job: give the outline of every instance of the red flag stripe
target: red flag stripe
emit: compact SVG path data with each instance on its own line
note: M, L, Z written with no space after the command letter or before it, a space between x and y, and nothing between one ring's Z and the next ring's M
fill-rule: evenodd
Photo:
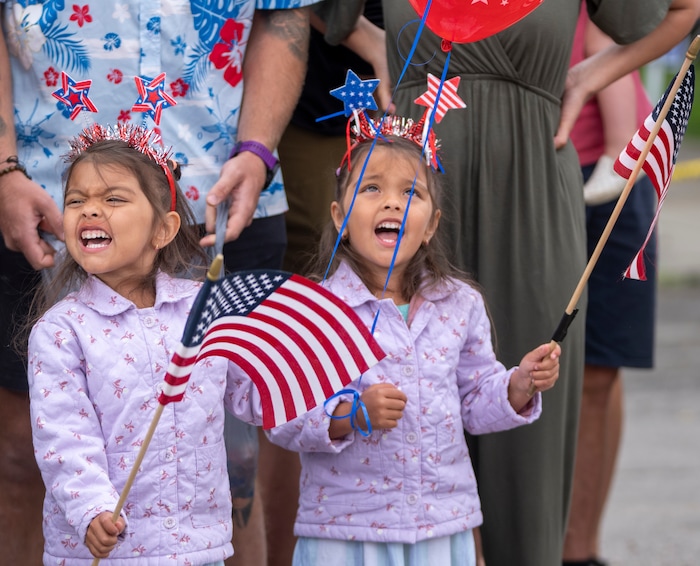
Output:
M266 379L244 356L238 355L231 355L228 351L219 353L213 350L211 355L220 355L228 358L237 365L248 375L255 385L261 398L261 407L263 418L263 429L273 428L275 424L274 409L272 401L272 396Z
M256 345L260 350L265 349L282 376L295 375L300 385L300 393L304 401L305 411L313 406L314 392L325 397L331 396L325 393L316 385L315 392L311 384L306 380L306 376L313 375L312 369L298 348L294 348L292 343L279 336L266 331L275 328L268 325L264 328L257 327L246 319L245 322L225 322L216 326L215 332L210 333L202 346L202 357L208 355L209 347L220 346L225 349L230 344L239 345L247 341ZM326 375L320 376L327 379ZM304 377L303 381L300 376Z
M237 364L255 381L254 376L258 377L267 384L265 391L258 389L263 405L263 427L268 428L287 421L307 411L306 405L300 392L295 374L288 370L284 376L279 373L285 367L279 365L279 356L276 361L272 356L272 351L252 341L244 338L236 339L227 337L225 341L219 341L202 350L202 358L213 356L223 356ZM265 406L272 408L271 412L265 410ZM241 365L241 361L245 361L245 366ZM254 369L251 374L250 368Z
M275 317L265 314L266 309L262 308L251 313L248 317L268 324L279 331L293 346L298 349L299 353L295 355L294 350L289 350L303 369L305 375L323 375L325 380L319 383L321 387L319 393L325 397L330 397L335 391L332 384L328 381L330 377L327 368L332 367L334 372L341 371L341 382L352 381L353 377L359 377L360 372L355 376L350 376L346 369L339 366L340 358L336 356L331 356L326 352L333 351L323 347L315 348L315 336L302 325L292 326L285 321L285 315L279 311L275 312ZM314 407L314 398L306 399L308 408ZM289 321L294 322L295 318Z
M380 359L383 353L376 343L368 339L371 335L368 329L361 324L343 324L343 309L339 308L337 302L322 303L316 296L314 301L304 292L305 284L297 288L292 285L282 287L277 291L280 295L292 298L297 302L296 308L302 309L302 305L308 310L304 315L320 323L321 319L329 326L328 331L339 335L343 343L351 354L356 366L363 368L362 372L366 371L365 357ZM310 316L311 312L315 316Z

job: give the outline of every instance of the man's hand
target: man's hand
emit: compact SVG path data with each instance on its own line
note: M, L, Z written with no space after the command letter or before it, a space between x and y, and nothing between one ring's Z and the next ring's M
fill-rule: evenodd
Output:
M55 249L39 236L39 229L55 235L59 240L63 240L62 216L57 206L45 190L19 172L13 172L0 177L0 230L8 249L21 252L34 269L38 270L53 266Z
M243 229L251 224L257 205L260 194L266 181L267 169L260 157L251 152L243 151L223 165L219 179L207 195L206 222L206 230L208 235L200 240L200 244L205 247L214 245L216 237L215 233L216 206L230 197L230 204L226 229L225 241L231 241L238 238Z

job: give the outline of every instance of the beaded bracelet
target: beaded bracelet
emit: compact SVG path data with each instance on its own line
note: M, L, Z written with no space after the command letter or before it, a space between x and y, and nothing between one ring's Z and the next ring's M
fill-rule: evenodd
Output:
M26 168L19 160L17 156L13 155L8 157L5 161L5 163L9 163L10 165L0 170L0 177L14 171L20 171L28 178L26 179L31 179L31 176L27 173Z

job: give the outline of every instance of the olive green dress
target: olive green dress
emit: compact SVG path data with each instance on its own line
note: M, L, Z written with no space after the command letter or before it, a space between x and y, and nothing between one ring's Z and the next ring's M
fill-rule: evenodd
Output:
M480 282L492 315L499 359L507 366L518 364L524 354L541 343L549 341L586 266L586 246L581 171L572 144L556 152L553 143L580 4L580 0L546 0L527 17L498 34L476 43L454 44L447 77L461 76L458 92L467 104L467 110L450 110L435 130L442 147L439 154L446 173L446 202L442 204L448 245L453 261ZM470 439L484 515L483 536L487 566L559 566L571 486L584 358L584 313L578 313L563 344L560 378L555 387L543 395L543 415L535 424L510 431ZM621 44L635 40L652 30L664 17L671 0L592 0L587 2L592 20ZM440 50L440 40L425 28L412 62L428 64L411 66L400 83L395 99L398 114L420 118L425 108L412 102L426 90L426 73L441 76L446 54ZM383 0L391 77L396 83L418 28L417 15L406 0ZM585 309L585 295L578 306Z

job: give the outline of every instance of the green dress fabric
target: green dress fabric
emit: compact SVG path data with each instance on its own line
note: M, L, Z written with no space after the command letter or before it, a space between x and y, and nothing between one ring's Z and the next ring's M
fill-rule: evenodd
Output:
M553 144L580 4L580 0L546 0L527 17L498 34L475 43L453 45L447 78L461 76L458 92L467 104L466 110L450 110L434 129L442 147L439 154L447 176L442 225L453 262L481 283L492 316L498 357L506 366L517 365L524 354L536 346L549 341L584 270L587 259L581 171L571 143L557 152ZM560 379L554 388L543 395L543 416L534 424L510 431L469 439L484 513L483 538L487 566L560 566L571 485L584 360L584 314L580 312L562 345ZM587 2L592 20L620 43L631 42L652 30L664 18L671 0L600 0ZM427 89L426 73L441 76L446 55L440 48L440 39L425 28L412 61L420 64L409 67L395 95L398 114L420 118L425 108L413 103ZM396 83L418 28L418 16L406 0L383 0L390 74ZM577 306L585 309L585 293Z

